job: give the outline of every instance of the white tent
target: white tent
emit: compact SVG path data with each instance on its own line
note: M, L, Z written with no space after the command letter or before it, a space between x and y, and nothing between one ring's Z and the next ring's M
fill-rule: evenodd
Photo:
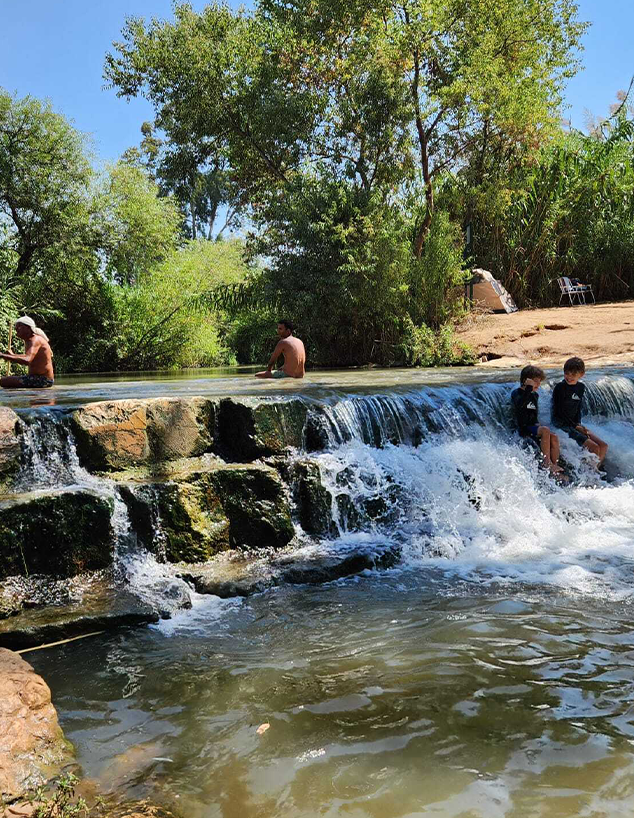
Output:
M477 268L473 270L473 277L467 286L469 291L469 297L474 303L488 308L494 311L503 311L510 313L517 311L518 309L510 294L492 274L484 269Z

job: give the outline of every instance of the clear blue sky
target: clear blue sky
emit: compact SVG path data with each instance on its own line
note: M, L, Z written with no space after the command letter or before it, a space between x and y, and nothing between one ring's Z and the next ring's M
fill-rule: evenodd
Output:
M118 38L126 15L166 18L171 16L171 0L0 0L0 86L21 96L28 95L50 99L55 109L72 119L79 129L92 135L95 154L102 160L114 160L128 147L139 143L139 129L142 121L153 118L150 106L140 99L129 103L117 98L113 90L104 90L102 74L104 57L114 39ZM584 69L569 85L567 100L571 107L567 115L575 127L583 127L585 108L597 115L605 115L618 90L627 87L634 72L634 0L578 0L581 18L593 23L585 38ZM193 6L200 9L205 5L204 0L194 0Z

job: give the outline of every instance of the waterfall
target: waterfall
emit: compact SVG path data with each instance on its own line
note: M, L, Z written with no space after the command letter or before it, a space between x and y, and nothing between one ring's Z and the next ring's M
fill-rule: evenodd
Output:
M608 442L607 477L598 473L591 455L562 434L562 454L572 479L570 487L557 486L540 467L534 449L525 447L514 431L509 403L513 383L456 384L370 394L333 394L319 401L306 399L309 408L304 447L275 462L293 495L293 472L288 461L308 462L319 484L315 493L304 491L302 503L322 504L327 524L320 527L320 512L310 516L311 534L307 534L296 519L298 542L334 554L361 543L398 549L404 566L421 570L433 565L498 581L545 581L580 589L607 582L611 574L601 562L626 561L634 535L634 378L632 374L588 375L585 421ZM113 507L112 524L116 536L114 580L165 615L197 598L165 561L166 541L152 483L123 483L89 474L80 463L68 418L63 412L42 410L22 414L24 456L14 488L17 493L84 490L106 496ZM549 424L550 388L545 383L540 390L540 422ZM142 522L130 523L129 503L135 500L147 510ZM631 571L618 568L618 588L631 585Z
M191 606L192 591L185 582L174 576L170 566L158 561L155 556L140 544L131 524L127 507L115 483L91 474L81 466L74 438L63 413L41 411L23 415L23 458L21 467L12 488L16 495L34 492L52 493L70 489L85 490L110 499L114 509L111 519L114 538L114 557L113 576L115 584L133 593L136 597L159 610L162 616L169 616L178 609ZM155 534L160 544L163 536L157 519ZM161 548L154 550L160 558Z
M631 556L634 539L634 379L626 374L587 379L587 410L583 420L608 442L607 478L596 470L594 457L564 435L560 435L562 452L572 478L570 486L558 486L540 466L535 450L523 444L513 429L508 400L514 383L440 387L401 395L350 396L314 409L313 424L317 419L324 434L322 449L312 454L329 495L336 532L331 538L332 550L361 541L398 543L402 550L402 566L421 571L436 567L490 583L549 583L568 590L629 596L634 570ZM550 388L540 388L540 422L550 423Z
M512 429L509 395L516 384L506 383L494 383L481 385L436 387L407 393L348 397L324 404L314 409L312 422L324 432L326 446L330 448L355 440L377 447L387 444L416 444L425 436L441 433L457 438L473 433L474 428ZM586 391L588 414L608 418L623 418L634 419L634 377L620 375L603 377L588 382ZM540 391L541 399L540 416L543 423L549 424L550 387L546 384Z

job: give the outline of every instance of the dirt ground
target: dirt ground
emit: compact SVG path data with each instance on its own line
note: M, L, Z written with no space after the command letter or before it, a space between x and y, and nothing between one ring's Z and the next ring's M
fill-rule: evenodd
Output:
M480 360L480 366L507 367L531 362L546 367L559 365L573 355L581 356L588 366L603 366L611 364L634 364L634 301L593 305L529 310L523 310L510 314L501 313L472 314L458 330L458 338L472 347Z

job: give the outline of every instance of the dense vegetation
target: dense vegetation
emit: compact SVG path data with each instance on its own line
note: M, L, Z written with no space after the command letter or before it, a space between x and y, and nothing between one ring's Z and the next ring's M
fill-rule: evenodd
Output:
M49 328L61 367L72 370L168 367L262 360L270 348L272 325L282 313L295 319L313 364L432 364L464 361L469 355L452 341L451 325L462 313L462 282L470 265L493 270L522 306L555 302L552 279L567 273L592 282L600 298L629 297L634 280L634 118L626 93L606 120L584 135L561 126L561 93L576 68L584 26L573 0L414 0L410 3L260 0L252 12L211 4L198 14L188 4L176 5L172 22L128 20L104 67L107 81L121 96L145 95L154 106L155 122L143 124L141 141L104 174L95 174L80 135L46 104L0 95L0 335L16 309L29 309ZM227 229L241 225L245 239L226 241ZM473 239L465 248L465 226Z

